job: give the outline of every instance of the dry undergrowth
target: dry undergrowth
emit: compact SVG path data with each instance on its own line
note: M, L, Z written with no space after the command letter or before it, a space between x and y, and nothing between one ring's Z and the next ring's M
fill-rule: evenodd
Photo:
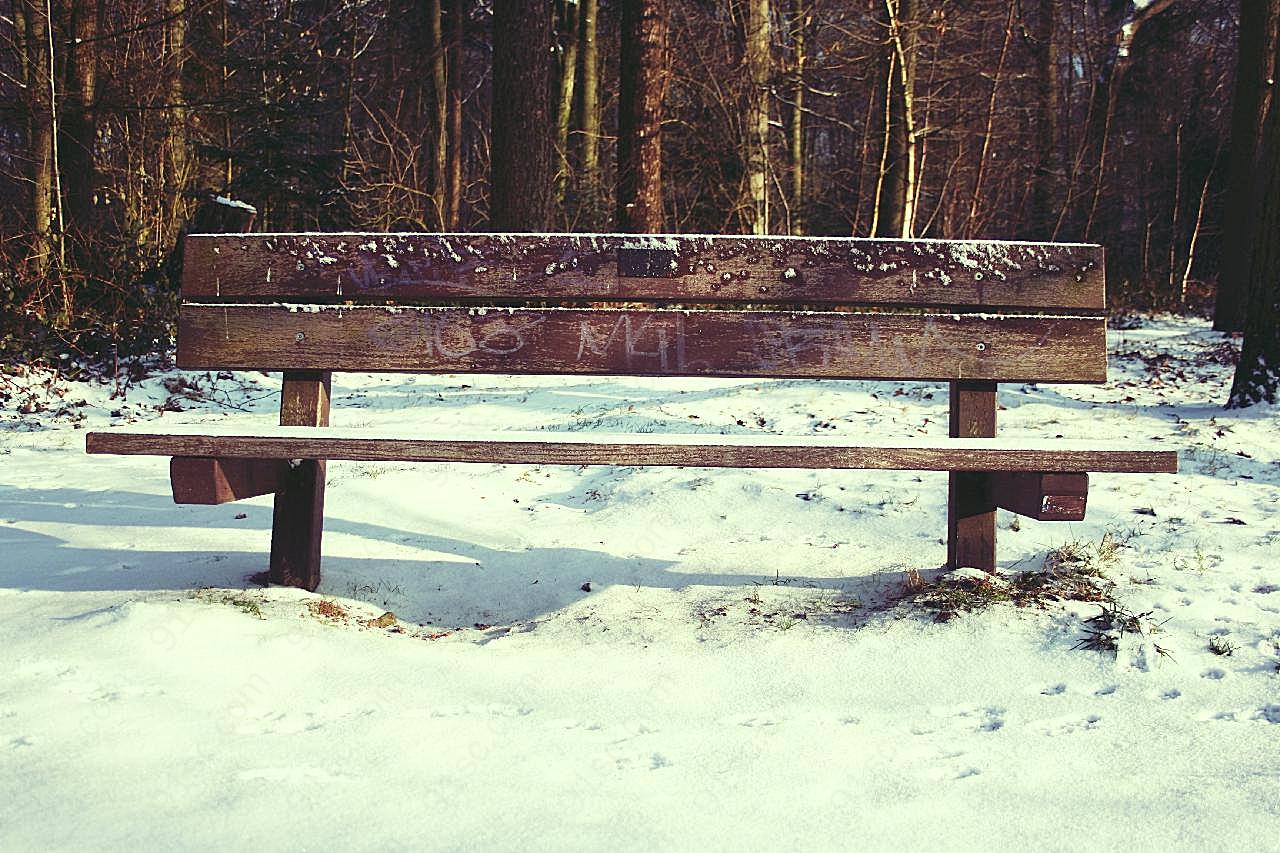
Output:
M1068 601L1099 603L1112 602L1115 585L1105 574L1105 569L1115 562L1121 543L1108 532L1098 543L1068 542L1047 553L1040 570L1010 574L990 573L972 569L962 569L948 573L930 582L924 581L917 570L907 570L900 599L933 615L936 621L946 621L965 613L976 612L1001 603L1009 603L1015 606L1044 608L1053 603Z
M306 607L310 614L317 619L343 624L349 624L351 618L348 610L335 602L325 599L306 602Z

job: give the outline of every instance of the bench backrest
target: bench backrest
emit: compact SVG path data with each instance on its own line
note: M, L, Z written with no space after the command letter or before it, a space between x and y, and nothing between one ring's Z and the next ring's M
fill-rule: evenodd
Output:
M186 237L178 343L178 366L197 369L322 370L462 373L575 373L582 374L1093 382L1105 380L1106 358L1102 248L1096 245L821 238L600 235L413 234L225 234Z

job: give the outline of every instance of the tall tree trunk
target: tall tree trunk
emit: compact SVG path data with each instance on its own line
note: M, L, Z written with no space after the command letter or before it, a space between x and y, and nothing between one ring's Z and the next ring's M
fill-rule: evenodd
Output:
M745 146L745 158L747 186L747 211L749 232L753 234L769 234L768 140L771 98L769 90L771 71L771 51L770 0L747 0L747 15L745 33L745 54L750 88L746 121Z
M429 54L431 63L433 102L431 129L434 137L432 148L432 180L430 200L432 209L422 221L433 223L437 230L446 230L447 206L448 143L449 139L447 76L453 73L453 69L447 69L447 58L443 32L443 13L441 0L427 0L425 11L428 25Z
M668 73L667 58L667 0L622 0L622 40L620 57L618 162L617 179L617 216L619 229L628 232L652 233L664 231L662 180L662 149L661 128Z
M32 187L31 204L32 244L30 250L30 270L35 277L43 280L52 272L57 254L56 244L61 235L54 225L60 203L56 197L56 125L52 68L50 16L47 0L17 0L24 5L27 34L26 50L29 69L29 100L31 107L29 154Z
M90 230L96 179L94 155L96 124L94 110L98 61L98 45L96 38L101 7L99 0L75 0L68 7L68 28L71 34L70 44L66 48L65 65L67 82L61 101L60 172L66 184L66 210L69 230L78 246L78 261L83 264L89 257L86 241Z
M25 91L29 91L28 87L31 76L31 58L28 46L30 38L27 25L28 11L28 0L12 0L12 10L14 37L13 45L18 74L18 82Z
M186 17L187 0L165 0L165 8L168 19L165 25L165 65L167 156L167 172L164 183L165 205L163 232L159 237L161 245L176 241L186 217L187 207L186 189L189 178L188 129L187 125L188 113L184 85L187 22Z
M563 208L571 169L568 146L576 78L578 70L578 55L580 32L578 17L579 4L575 1L561 3L563 26L561 32L563 40L562 45L556 121L556 145L557 163L556 186L556 205Z
M1114 45L1104 62L1101 77L1095 84L1089 110L1089 123L1086 129L1083 150L1077 161L1095 166L1089 204L1080 235L1087 240L1093 231L1105 185L1109 163L1111 130L1116 112L1122 82L1132 62L1132 51L1138 34L1143 25L1172 6L1178 0L1148 0L1140 7L1132 0L1121 3L1113 3L1111 8L1118 11L1104 17L1104 21L1113 33Z
M885 150L878 199L878 212L875 236L913 237L916 175L916 136L914 122L915 39L914 26L916 0L884 0L888 24L887 65Z
M580 191L583 207L587 214L586 225L592 229L601 228L603 218L603 204L601 199L604 182L600 173L599 154L601 131L601 114L599 106L599 63L597 38L598 0L582 0L581 15L581 92L582 166L580 176Z
M554 211L554 131L549 103L553 65L552 42L552 17L546 4L535 0L493 0L493 97L491 127L490 227L498 231L543 231L551 229Z
M1063 172L1060 154L1059 51L1055 16L1055 0L1039 0L1035 35L1038 90L1036 128L1036 161L1033 190L1034 238L1044 240L1052 238L1061 203L1059 189Z
M795 235L804 234L804 187L805 167L803 120L806 88L804 75L806 62L808 15L805 0L791 0L791 18L793 54L792 116L789 141L790 155L790 200L789 205L790 233Z
M1274 48L1271 42L1280 26L1276 19L1280 3L1245 0L1241 3L1235 88L1231 118L1228 187L1222 214L1222 248L1213 326L1217 331L1234 332L1243 329L1248 298L1250 263L1248 252L1251 231L1249 199L1255 180L1254 170L1268 85L1276 70L1272 62Z
M459 231L462 193L463 166L462 149L463 67L463 48L466 29L466 0L450 0L449 8L451 28L449 40L449 53L447 82L448 92L448 141L447 188L445 230Z
M1241 407L1264 401L1275 402L1280 384L1280 100L1272 97L1267 108L1260 142L1254 162L1247 246L1249 291L1243 348L1228 402L1228 407ZM1280 67L1280 35L1272 28L1273 49L1270 57ZM1280 20L1280 0L1268 0L1273 22Z

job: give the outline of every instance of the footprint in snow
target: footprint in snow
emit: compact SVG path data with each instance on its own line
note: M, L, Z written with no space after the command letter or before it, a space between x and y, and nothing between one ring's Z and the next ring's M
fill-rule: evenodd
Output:
M934 717L950 718L951 722L947 724L947 728L984 732L993 732L1003 728L1006 710L1002 707L997 706L979 707L967 706L958 708L933 708L930 712ZM929 734L935 730L926 724L913 727L912 732L916 734Z
M291 735L320 730L334 722L348 718L366 716L374 712L370 709L325 709L321 711L257 711L241 708L231 710L231 716L237 719L236 734L254 736L277 735Z
M1051 696L1061 695L1066 692L1068 686L1064 683L1059 683L1048 687L1040 691L1042 695Z
M731 725L753 728L766 728L779 725L785 720L782 718L763 716L745 716L743 717L731 717L726 719L725 722Z
M1090 714L1084 717L1068 716L1052 718L1036 721L1028 724L1028 728L1049 737L1074 734L1095 729L1102 719L1099 715Z
M655 771L671 766L671 761L665 756L657 752L639 753L614 757L614 765L616 770L626 772L641 770Z
M259 781L274 782L339 782L348 780L352 777L332 774L320 768L294 767L282 767L280 768L260 768L242 771L237 774L237 780L244 782L255 782Z
M957 781L982 774L981 770L976 767L968 766L960 769L939 767L929 769L922 774L927 780L938 782L950 780Z
M493 703L485 705L453 706L439 706L427 709L420 713L411 714L411 716L426 716L432 718L476 717L519 717L528 716L533 713L533 709L529 707Z
M319 721L309 712L268 712L260 714L246 714L234 731L239 735L253 736L276 735L282 734L288 735L317 730L323 727L323 722Z
M1234 722L1239 720L1241 712L1234 710L1226 710L1215 713L1207 712L1200 715L1199 719L1203 721L1217 721Z
M1280 704L1269 704L1259 708L1253 719L1264 721L1268 723L1280 725Z
M46 678L50 677L63 678L74 676L77 671L74 666L66 665L58 661L46 661L42 660L21 665L14 670L14 675L41 678Z
M1115 694L1118 689L1118 685L1107 685L1100 688L1094 692L1094 696L1109 696Z
M1181 697L1181 691L1175 688L1176 689L1170 689L1164 692L1161 696L1162 699L1169 700L1177 699Z
M1201 677L1212 680L1222 680L1227 676L1227 672L1220 668L1210 668L1201 673Z

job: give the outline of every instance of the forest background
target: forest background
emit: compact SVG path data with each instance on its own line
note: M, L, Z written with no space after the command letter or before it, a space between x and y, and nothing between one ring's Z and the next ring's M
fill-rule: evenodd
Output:
M1271 327L1246 334L1245 361L1258 368L1232 398L1239 403L1275 397L1275 305L1280 271L1275 196L1280 128L1271 105L1280 0L254 0L0 0L0 360L107 365L170 346L183 233L213 230L621 231L1050 240L1104 243L1113 306L1215 311L1215 328L1230 332L1271 317Z

